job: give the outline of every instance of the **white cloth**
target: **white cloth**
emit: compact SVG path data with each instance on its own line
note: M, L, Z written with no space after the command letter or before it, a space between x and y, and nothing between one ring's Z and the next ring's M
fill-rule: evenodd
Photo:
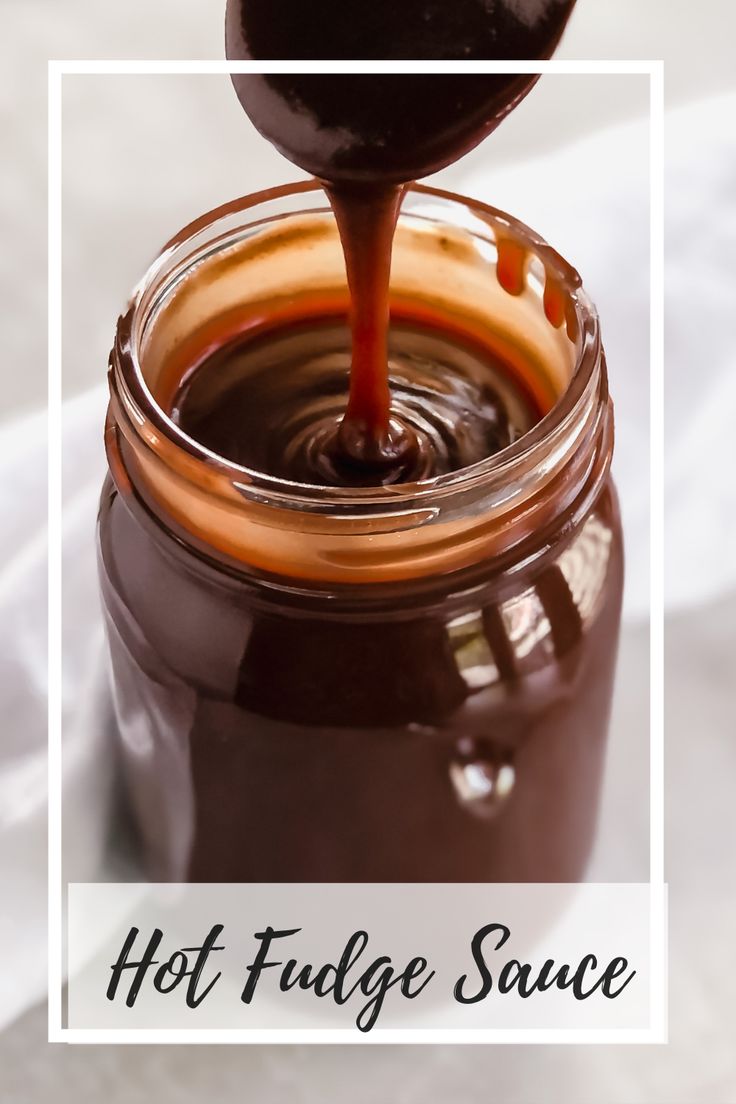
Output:
M669 119L668 190L667 502L668 604L671 609L711 599L736 585L736 518L732 493L733 413L736 408L735 335L736 176L735 95L729 95L672 113ZM648 124L638 121L580 142L553 155L484 178L468 177L466 191L519 215L578 265L601 312L617 415L616 474L623 505L627 547L626 617L639 618L646 614L648 559L648 219L645 144ZM46 718L46 415L33 415L0 430L0 489L3 523L0 533L0 675L3 727L0 733L0 940L5 950L0 983L0 1028L45 992ZM66 875L74 880L93 880L108 870L116 850L106 847L110 821L112 760L108 705L101 676L104 653L95 571L94 522L105 462L101 443L106 391L102 385L65 405L63 416L63 722ZM600 178L592 169L600 163L627 165L623 181ZM578 202L562 187L576 164L583 189Z

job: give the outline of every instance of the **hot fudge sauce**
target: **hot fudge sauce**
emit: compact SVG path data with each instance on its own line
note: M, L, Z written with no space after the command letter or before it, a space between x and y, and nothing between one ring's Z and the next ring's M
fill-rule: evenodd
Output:
M226 52L229 59L346 59L346 75L302 74L234 74L232 80L243 106L256 125L283 154L319 178L333 181L382 178L400 182L424 176L456 159L494 129L538 80L535 74L454 74L450 75L350 74L350 59L500 60L541 59L552 55L574 6L574 0L406 0L400 4L384 0L363 0L349 5L342 0L228 0L226 19Z
M453 472L488 458L518 440L543 415L538 402L515 368L501 360L491 347L449 333L444 327L394 312L389 353L392 420L402 450L376 457L355 458L338 444L347 390L355 374L354 355L351 377L351 334L343 317L319 318L287 326L282 319L276 329L249 339L247 333L228 342L193 367L172 403L172 419L192 438L212 452L246 468L303 484L334 486L386 485L431 478Z
M345 458L375 469L377 482L382 468L407 468L405 455L413 445L401 421L391 418L387 368L388 295L392 237L404 184L446 166L490 134L533 86L536 74L412 75L234 74L232 80L242 105L259 130L286 156L325 183L342 238L350 290L353 360L349 399L335 445ZM551 56L567 21L575 0L501 0L491 5L473 0L461 0L455 5L413 0L404 5L379 3L346 8L327 0L309 6L306 20L302 4L281 0L279 13L261 0L229 0L226 19L226 50L230 59L284 57L396 57L396 46L408 36L420 37L412 56L428 58L541 58Z
M490 132L530 87L535 77L261 77L234 77L239 97L256 124L285 154L320 178L330 203L316 184L273 190L214 211L177 235L148 273L118 328L110 370L111 402L106 434L110 470L99 512L99 561L125 773L151 875L170 880L570 881L581 878L593 836L614 669L622 587L621 525L610 475L612 416L597 318L572 268L527 228L499 211L407 183L451 161ZM573 4L552 0L386 5L300 5L278 0L291 22L306 19L299 50L361 42L338 56L391 56L421 20L420 57L543 57L552 51ZM228 4L228 56L286 56L273 4Z
M622 582L621 528L609 472L612 420L595 315L573 270L521 225L492 210L419 188L408 190L394 248L389 366L394 410L426 437L423 452L441 474L365 487L360 467L335 473L323 465L329 450L302 447L340 420L349 376L348 300L336 230L317 187L299 185L227 206L180 234L147 276L119 327L111 368L111 407L106 436L111 475L102 496L99 532L100 568L125 773L151 875L174 880L575 880L582 875L593 836L615 658ZM527 257L524 291L511 286L498 261L512 238Z

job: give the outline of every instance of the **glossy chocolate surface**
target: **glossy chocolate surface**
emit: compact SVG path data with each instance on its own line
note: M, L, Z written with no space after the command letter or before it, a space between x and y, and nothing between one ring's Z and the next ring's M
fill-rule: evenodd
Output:
M546 522L498 557L476 553L474 566L391 583L371 581L371 539L360 539L355 554L366 558L365 582L353 584L287 577L234 562L193 538L116 466L103 491L99 525L99 559L124 768L150 875L158 879L217 881L573 881L581 878L593 840L617 646L623 571L620 520L605 455L600 486L582 509L565 499ZM186 369L168 412L184 431L214 454L295 482L340 488L392 485L466 468L503 450L545 414L497 352L397 318L389 334L389 276L392 238L404 183L451 162L493 130L532 85L534 76L239 76L233 78L240 100L256 125L287 156L325 181L341 234L352 301L349 340L346 319L322 318L262 339L282 343L266 374L251 370L256 347L217 341ZM227 4L228 57L536 58L550 56L573 6L563 0L459 0L455 3L345 4L252 0ZM497 282L513 297L524 292L525 252L511 240L498 243ZM575 340L574 319L557 283L548 280L542 305L549 324ZM297 509L289 519L297 542L302 519ZM411 543L411 521L404 518L401 540Z
M452 75L352 74L340 75L233 75L233 82L242 105L257 127L286 156L314 175L327 180L386 179L405 182L426 175L454 160L493 130L538 78L534 75L462 74ZM226 53L230 59L355 59L506 60L547 58L552 55L574 6L573 0L476 0L408 0L399 4L379 0L349 4L326 0L306 4L296 0L229 0L226 18Z
M568 881L581 879L593 840L616 656L622 584L622 551L618 509L610 483L578 531L538 534L547 550L523 571L481 564L473 570L408 585L309 588L281 579L239 576L195 554L167 532L134 495L123 495L109 480L103 493L100 518L100 569L113 666L123 765L151 877L178 880L431 880Z
M172 419L192 438L212 452L242 466L297 483L338 487L384 485L426 479L462 469L492 456L520 438L544 413L515 370L489 347L448 335L425 314L421 320L393 317L389 365L393 431L403 445L398 453L354 460L341 446L339 438L349 394L351 371L351 335L343 317L335 316L279 325L276 330L256 338L242 337L223 344L192 368L173 402Z
M244 109L260 132L290 160L325 182L340 230L352 300L353 359L350 398L337 442L344 460L375 466L410 466L411 441L392 420L387 372L388 296L392 238L401 200L402 185L445 167L490 135L539 79L535 74L347 74L233 74L233 85ZM574 0L459 0L450 4L424 0L401 3L359 3L347 6L326 0L306 5L297 0L229 0L226 17L226 50L229 58L329 58L532 59L550 57L574 7Z

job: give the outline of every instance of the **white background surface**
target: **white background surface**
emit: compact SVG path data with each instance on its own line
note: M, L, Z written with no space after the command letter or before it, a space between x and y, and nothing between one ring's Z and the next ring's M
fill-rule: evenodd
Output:
M668 875L672 888L671 967L671 1042L668 1048L362 1048L95 1048L72 1050L45 1045L45 1012L40 1006L0 1035L0 1099L24 1104L45 1101L231 1100L444 1102L449 1099L537 1104L732 1104L736 1099L736 1061L734 1057L733 857L736 841L731 797L735 770L733 672L736 596L716 554L727 545L728 496L715 504L707 492L708 466L699 468L695 494L684 495L680 479L668 508L681 517L672 554L694 545L691 577L717 576L717 597L668 617L667 690ZM41 401L45 383L45 61L47 57L221 57L221 6L218 0L131 0L126 5L104 1L5 0L0 8L4 54L0 115L4 167L0 184L0 293L3 304L3 417ZM203 100L208 144L193 160L201 186L201 156L208 156L207 193L185 187L142 206L134 220L112 218L99 182L116 151L116 139L105 127L108 92L97 89L88 101L89 131L79 134L77 152L91 175L77 179L79 203L68 216L97 230L65 256L65 275L84 280L86 308L70 302L65 320L66 384L71 394L98 378L105 365L112 324L133 279L169 232L208 205L263 184L297 177L267 149L249 153L231 137L244 124L227 86ZM669 101L690 101L735 83L731 58L736 22L736 6L725 0L580 0L560 57L665 57ZM561 101L541 87L534 95L548 121L545 140L552 149L560 132L586 134L602 122L633 116L639 107L615 94ZM619 680L616 731L633 741L648 703L646 627L632 623L626 630ZM667 319L670 352L700 350L696 377L704 382L713 363L710 346L714 326L725 339L733 329L733 309L718 300L708 328L695 331L685 312ZM698 201L698 186L711 178L710 166L692 159L692 227L709 214L715 231L704 238L708 262L734 227L733 207L714 218ZM537 123L527 129L525 108L498 133L498 169L527 154ZM150 95L143 103L159 133L161 157L184 149ZM152 174L133 143L126 147L123 177ZM624 842L642 811L635 801L618 812ZM670 437L687 425L687 406L669 405ZM728 405L715 401L702 432L721 418L728 427ZM93 258L113 249L116 263L95 266ZM687 463L711 438L691 441ZM617 782L626 784L626 755L621 757ZM728 435L719 465L728 464ZM678 242L669 240L669 256L676 255ZM19 729L2 738L23 739ZM98 228L107 206L108 226Z

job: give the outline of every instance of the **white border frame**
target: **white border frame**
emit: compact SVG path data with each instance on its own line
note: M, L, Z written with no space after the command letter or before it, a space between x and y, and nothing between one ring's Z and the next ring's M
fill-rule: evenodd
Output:
M51 60L48 64L48 502L49 563L48 568L48 783L48 1042L149 1044L248 1043L465 1044L469 1043L596 1044L662 1043L667 1041L667 930L664 872L664 618L663 589L664 545L664 63L660 61L549 61L477 62L376 61L244 62L189 60ZM62 80L64 75L226 75L237 73L518 73L584 75L647 75L650 82L650 717L650 1026L646 1029L602 1029L374 1030L368 1035L353 1029L240 1029L102 1030L62 1027L63 949L61 698L62 654L61 631L61 510L62 294L61 211Z

